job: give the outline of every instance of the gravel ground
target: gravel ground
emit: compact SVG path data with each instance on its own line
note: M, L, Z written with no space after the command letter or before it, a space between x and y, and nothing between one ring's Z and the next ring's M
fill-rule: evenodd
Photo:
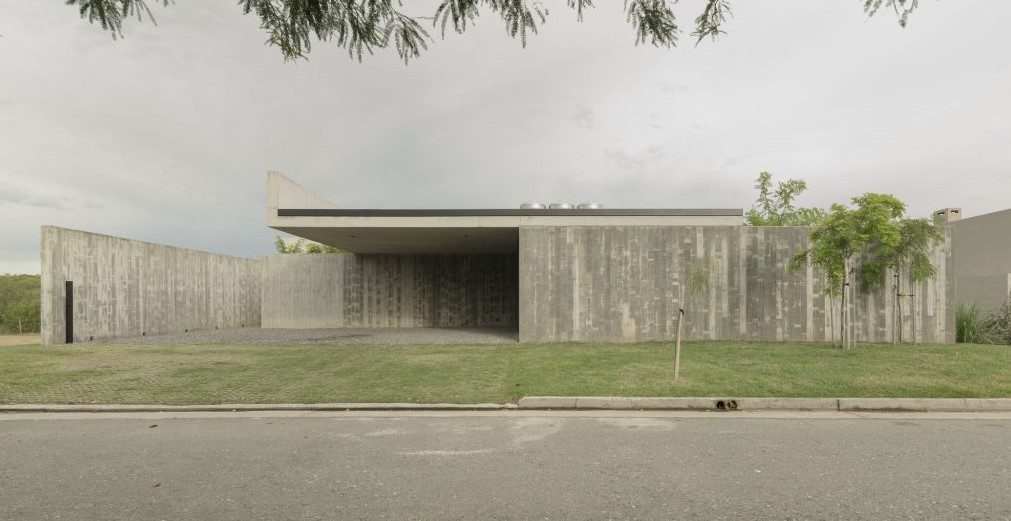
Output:
M391 328L285 329L238 328L215 330L193 331L182 333L104 339L85 343L162 345L199 344L237 344L250 345L273 344L487 344L514 343L518 341L518 330L514 327L485 327L481 328Z

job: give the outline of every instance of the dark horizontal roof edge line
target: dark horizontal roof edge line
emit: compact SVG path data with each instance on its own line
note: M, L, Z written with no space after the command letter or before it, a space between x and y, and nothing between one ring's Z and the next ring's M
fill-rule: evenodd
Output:
M471 217L494 216L654 216L743 216L743 209L277 209L278 217Z

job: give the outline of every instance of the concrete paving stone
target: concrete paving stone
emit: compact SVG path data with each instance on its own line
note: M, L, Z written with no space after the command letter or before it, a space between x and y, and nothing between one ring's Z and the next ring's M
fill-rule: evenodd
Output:
M907 398L840 398L839 403L839 410L844 411L965 411L965 399L929 399Z
M650 398L633 398L629 399L632 405L630 408L637 409L656 409L679 410L712 410L716 408L716 403L720 398L698 397L652 397Z
M576 409L608 409L613 410L630 409L634 409L634 399L621 397L576 397Z
M760 397L756 398L742 398L736 399L739 410L838 410L839 402L838 398L769 398Z
M1011 398L990 398L988 399L965 399L966 405L968 410L985 411L1011 411Z
M577 397L538 396L532 397L523 397L518 402L519 409L576 409Z

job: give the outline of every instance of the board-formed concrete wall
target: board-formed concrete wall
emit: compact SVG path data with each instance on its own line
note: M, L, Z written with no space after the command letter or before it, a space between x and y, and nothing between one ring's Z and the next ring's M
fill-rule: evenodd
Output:
M262 328L412 327L516 326L518 320L517 303L517 256L506 254L471 255L270 255L263 258Z
M832 341L840 305L827 295L823 277L813 267L791 274L786 267L792 256L807 246L809 229L780 227L702 226L636 227L525 227L520 229L520 341L635 341L668 340L674 336L677 317L679 286L685 283L694 265L707 264L710 275L709 293L687 298L686 339L797 341ZM900 292L914 296L901 298L903 341L946 342L954 341L953 285L949 242L936 246L932 255L938 276L910 290L905 279ZM853 306L854 339L863 342L889 342L898 331L892 278L877 292L858 296Z
M260 271L258 261L126 239L45 225L42 229L42 307L42 341L44 345L65 343L65 281L73 281L73 332L75 341L229 327L254 327L260 325Z

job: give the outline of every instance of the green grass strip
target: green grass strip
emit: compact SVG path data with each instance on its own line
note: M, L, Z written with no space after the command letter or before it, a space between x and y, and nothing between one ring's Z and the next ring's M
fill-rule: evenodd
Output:
M55 347L22 346L0 348L0 404L108 404L326 403L330 402L501 403L532 395L795 397L1011 397L1011 348L987 345L862 345L845 352L823 344L784 343L691 342L684 344L681 381L672 383L672 343L613 344L399 345L270 345L91 346Z

